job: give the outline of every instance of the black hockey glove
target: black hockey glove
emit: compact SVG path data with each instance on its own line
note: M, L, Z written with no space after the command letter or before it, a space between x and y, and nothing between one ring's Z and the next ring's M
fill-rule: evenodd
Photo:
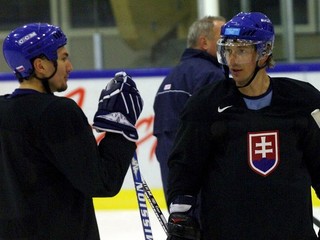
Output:
M200 240L201 236L200 231L200 227L197 221L192 212L196 202L195 198L191 196L178 196L170 205L170 214L168 222L168 236L167 240Z
M106 88L102 90L99 100L98 109L94 117L93 128L100 132L106 131L107 132L113 132L123 134L128 140L133 141L138 141L138 134L136 129L135 124L142 110L143 106L143 101L138 90L137 91L136 85L130 76L129 76L124 72L118 72L112 80L107 84Z
M195 218L191 217L184 213L173 213L169 215L168 228L168 236L167 240L200 240L200 232L199 225L195 219Z

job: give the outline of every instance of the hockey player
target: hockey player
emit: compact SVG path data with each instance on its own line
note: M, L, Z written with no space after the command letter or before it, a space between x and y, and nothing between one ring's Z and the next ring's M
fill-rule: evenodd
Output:
M81 240L99 240L99 234L93 206L92 197L112 197L119 192L136 147L137 133L134 125L142 109L142 100L133 80L123 72L118 73L108 86L101 93L97 111L94 118L94 127L107 133L98 146L87 119L80 107L71 98L57 97L52 93L66 90L68 77L73 68L66 48L67 38L59 27L44 23L31 23L15 29L5 38L3 45L3 53L6 61L18 79L20 86L12 93L0 97L0 239L39 240Z
M315 240L317 236L313 228L312 215L311 186L320 197L320 134L319 124L320 92L308 83L292 79L271 77L267 73L267 68L273 66L272 53L275 35L273 25L268 17L258 12L238 13L221 28L221 37L218 43L218 58L220 63L226 65L230 71L232 78L207 86L191 97L182 115L181 123L169 162L168 194L170 206L170 213L168 227L170 240L200 239L199 225L191 216L196 196L201 189L201 240Z

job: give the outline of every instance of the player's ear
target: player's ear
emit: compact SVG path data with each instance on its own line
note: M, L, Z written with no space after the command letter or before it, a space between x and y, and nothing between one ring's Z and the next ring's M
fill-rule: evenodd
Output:
M46 69L44 61L44 59L40 57L38 57L34 59L33 64L33 65L35 72L42 73L44 73L45 69Z
M258 64L260 67L265 66L266 66L267 63L269 58L269 55L265 54L262 56L261 56L258 62Z
M258 62L259 67L265 66L268 59L268 56L266 55L261 57L260 58Z

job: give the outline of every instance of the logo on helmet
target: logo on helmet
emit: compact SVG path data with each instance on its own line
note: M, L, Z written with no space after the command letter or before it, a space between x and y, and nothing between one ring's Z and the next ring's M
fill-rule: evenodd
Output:
M271 20L269 19L261 19L261 22L266 22L271 24Z
M16 71L21 72L25 71L25 69L23 65L16 67Z
M224 34L227 35L240 35L240 30L242 29L238 28L226 28Z
M36 32L33 32L28 34L22 38L18 40L18 44L21 45L25 43L27 41L31 39L36 36L37 36Z

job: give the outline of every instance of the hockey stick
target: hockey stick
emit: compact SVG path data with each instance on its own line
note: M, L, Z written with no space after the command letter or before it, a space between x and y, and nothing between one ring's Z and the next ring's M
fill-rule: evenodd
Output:
M319 229L320 227L320 220L313 216L313 222Z
M145 240L148 240L153 239L151 224L149 217L148 211L145 198L143 185L140 171L137 159L136 153L134 153L134 157L132 159L131 164L131 168L134 182L135 188L138 204L140 215L142 226L144 233Z
M144 190L149 203L150 203L151 206L162 227L167 235L168 235L168 230L167 223L166 219L161 210L152 193L145 180L143 179L142 178L143 186Z
M143 189L147 199L151 206L155 214L164 230L167 235L168 235L167 223L166 219L161 210L151 191L146 182L142 177L141 174L137 157L136 153L135 153L131 163L132 170L133 168L135 173L136 171L137 173L140 177L142 184ZM137 182L137 184L135 179L135 185L137 186L139 185L140 187L140 182Z

